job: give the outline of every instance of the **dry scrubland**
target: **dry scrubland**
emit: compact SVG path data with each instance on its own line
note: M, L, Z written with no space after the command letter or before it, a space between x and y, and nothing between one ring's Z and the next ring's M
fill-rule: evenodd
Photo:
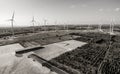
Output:
M14 40L10 40L0 41L0 44L3 45L15 43L20 43L22 46L27 47L26 42L32 43L30 42L35 42L36 44L31 43L34 45L39 45L37 44L41 45L45 45L57 42L60 42L66 40L72 39L72 36L70 35L68 35L68 33L64 31L56 32L51 31L53 32L49 32L41 33L42 32L29 35L26 35L22 37L15 38Z
M72 51L68 52L65 53L61 55L56 58L52 59L50 62L57 66L63 70L67 71L70 74L120 74L120 53L119 55L120 51L120 36L115 35L111 36L109 34L95 33L71 33L71 35L74 35L81 36L81 37L74 39L80 41L86 42L89 43L81 47L79 47Z

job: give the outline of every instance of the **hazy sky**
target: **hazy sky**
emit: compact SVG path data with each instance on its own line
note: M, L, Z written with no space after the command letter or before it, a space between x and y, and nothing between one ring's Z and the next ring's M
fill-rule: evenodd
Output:
M54 24L55 20L56 21L59 23L67 23L72 24L70 23L79 24L85 24L90 23L88 24L100 23L110 23L112 18L117 22L115 23L120 23L119 21L120 19L120 0L0 0L0 24L5 24L0 26L10 26L10 21L6 21L12 17L13 10L14 12L15 10L15 25L20 26L30 26L31 24L30 25L33 15L35 18L35 20L41 24L42 24L44 19L46 19L48 20L48 24ZM38 25L37 23L36 25Z

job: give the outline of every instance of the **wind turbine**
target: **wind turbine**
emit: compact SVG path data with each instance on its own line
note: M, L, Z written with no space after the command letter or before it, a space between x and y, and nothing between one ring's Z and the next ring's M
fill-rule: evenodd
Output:
M65 22L64 25L64 30L68 32L68 26Z
M35 31L35 26L34 28L35 24L34 26L35 22L34 15L31 22L32 22L33 30L33 34Z
M101 30L102 24L99 24L98 26L98 30L101 32L103 32L102 28Z
M54 26L56 32L57 28L57 26L56 28L57 24L57 21L55 21L55 25Z
M15 11L14 11L11 19L7 20L11 22L11 26L12 36L13 38L15 34L14 31L14 17Z
M47 20L45 18L44 21L44 31L46 31Z
M40 22L37 22L39 27L39 30L40 32L42 27Z
M67 25L67 33L69 30L69 22Z
M90 24L88 24L87 29L88 30L90 30Z
M64 22L63 24L64 32L66 30L66 26Z
M112 18L112 23L110 25L110 35L114 35L114 20Z

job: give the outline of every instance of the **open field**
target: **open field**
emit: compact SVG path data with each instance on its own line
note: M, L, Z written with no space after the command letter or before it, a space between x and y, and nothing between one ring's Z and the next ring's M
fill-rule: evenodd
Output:
M27 35L20 37L18 37L13 40L4 40L0 41L0 45L4 45L8 44L19 43L24 46L24 43L29 42L35 42L41 45L45 45L53 43L62 41L72 39L72 36L68 35L69 34L65 31L61 31L55 32L56 31L52 32L54 31L48 31L50 32L41 33L43 32L33 34Z

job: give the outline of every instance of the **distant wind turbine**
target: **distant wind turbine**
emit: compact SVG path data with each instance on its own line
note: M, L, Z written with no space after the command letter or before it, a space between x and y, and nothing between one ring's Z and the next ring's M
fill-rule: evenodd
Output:
M66 30L66 26L64 22L63 25L64 30Z
M88 31L90 28L90 24L88 24L87 29Z
M69 24L67 24L67 33L69 30Z
M69 32L68 31L68 24L64 23L64 27L65 31Z
M13 38L15 34L14 31L14 17L15 11L14 11L11 19L7 20L11 22L11 28L12 32L12 36Z
M44 23L44 31L46 31L47 20L45 18Z
M67 24L69 23L65 24L66 28L67 33L69 30L69 24Z
M102 24L99 24L98 26L98 30L101 32L103 32L102 28L101 30Z
M34 28L35 24L34 26L35 22L34 15L31 22L32 22L33 30L33 34L35 31L35 26Z
M114 20L112 20L112 23L110 25L110 35L114 35Z
M56 32L57 29L57 21L55 21L55 25L54 26Z

